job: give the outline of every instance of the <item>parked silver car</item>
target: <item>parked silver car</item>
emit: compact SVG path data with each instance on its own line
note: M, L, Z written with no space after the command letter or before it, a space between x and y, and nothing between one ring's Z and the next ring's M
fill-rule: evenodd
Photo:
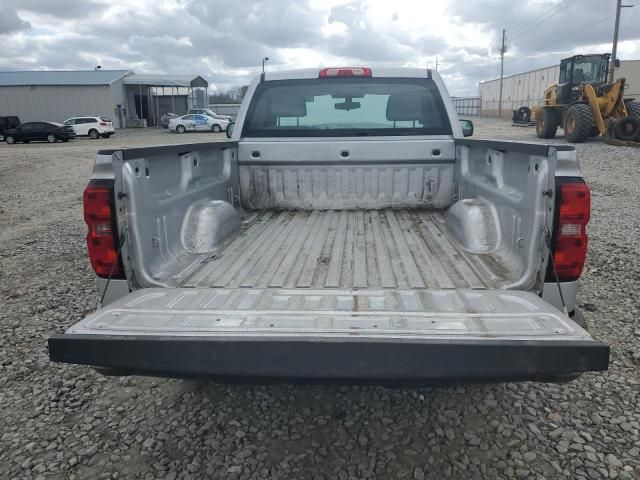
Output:
M169 129L178 133L184 133L187 131L211 131L215 133L221 132L226 130L230 122L220 119L215 119L206 115L196 114L189 114L179 117L170 119L168 127Z
M187 113L190 114L201 114L206 115L215 119L225 120L232 123L233 119L231 116L219 114L209 109L197 108L195 109L189 109Z

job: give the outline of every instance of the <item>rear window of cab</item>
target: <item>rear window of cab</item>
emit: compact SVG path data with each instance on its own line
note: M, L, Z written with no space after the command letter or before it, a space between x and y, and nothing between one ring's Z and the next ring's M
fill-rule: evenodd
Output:
M433 80L426 78L339 77L311 79L266 81L259 84L250 104L243 129L243 137L287 137L356 136L450 135L452 131L443 101Z

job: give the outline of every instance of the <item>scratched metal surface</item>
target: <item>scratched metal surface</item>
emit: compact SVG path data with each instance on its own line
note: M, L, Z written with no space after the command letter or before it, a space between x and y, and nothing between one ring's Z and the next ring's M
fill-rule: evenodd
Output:
M185 287L254 288L394 288L398 289L429 288L469 288L473 289L498 288L507 281L499 272L504 270L492 255L477 255L466 253L446 230L443 214L428 211L387 209L383 210L270 211L256 212L225 247L180 285Z
M70 328L66 333L108 335L152 335L225 337L270 339L279 338L354 341L369 339L445 339L464 338L572 340L589 340L588 334L560 312L533 293L501 290L381 289L245 289L195 289L183 288L177 289L156 288L140 290L96 312Z
M347 165L317 166L304 164L283 166L279 165L240 165L240 189L243 206L252 209L283 209L306 210L341 209L421 208L440 209L451 205L454 192L454 164L451 160L441 163L429 163L410 165L394 164L378 165L372 162L364 165Z

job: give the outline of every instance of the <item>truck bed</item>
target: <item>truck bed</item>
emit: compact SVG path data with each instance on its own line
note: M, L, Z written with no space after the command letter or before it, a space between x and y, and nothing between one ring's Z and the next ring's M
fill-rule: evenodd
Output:
M505 268L490 254L481 255L467 253L446 230L444 213L425 210L344 210L282 211L266 210L253 212L236 234L180 283L182 287L254 288L391 288L395 289L418 288L459 288L482 289L498 288L507 281Z
M609 347L596 341L566 314L574 305L575 275L584 259L590 196L571 146L465 139L454 108L436 71L375 67L344 72L351 78L327 78L340 71L310 69L266 74L249 85L231 141L100 151L84 199L89 253L102 290L102 308L48 341L51 361L97 366L108 374L139 374L178 377L204 376L218 381L404 384L522 380L567 380L583 372L607 369ZM556 255L564 272L573 272L564 285L543 282L549 259Z

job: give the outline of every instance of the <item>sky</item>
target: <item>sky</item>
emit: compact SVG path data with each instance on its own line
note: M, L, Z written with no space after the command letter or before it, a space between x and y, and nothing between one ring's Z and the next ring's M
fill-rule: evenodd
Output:
M603 53L611 50L616 0L454 0L433 2L429 0L256 0L252 1L158 0L0 0L0 42L4 47L0 62L0 71L92 69L99 64L104 69L131 69L138 73L200 74L218 89L245 84L261 70L261 58L268 56L267 69L277 70L305 67L390 65L435 68L436 61L452 95L476 95L479 82L499 76L499 52L502 30L506 28L505 76L556 64L560 59L578 53ZM640 0L627 0L627 4L639 4L634 8L623 9L618 57L623 60L640 59Z

